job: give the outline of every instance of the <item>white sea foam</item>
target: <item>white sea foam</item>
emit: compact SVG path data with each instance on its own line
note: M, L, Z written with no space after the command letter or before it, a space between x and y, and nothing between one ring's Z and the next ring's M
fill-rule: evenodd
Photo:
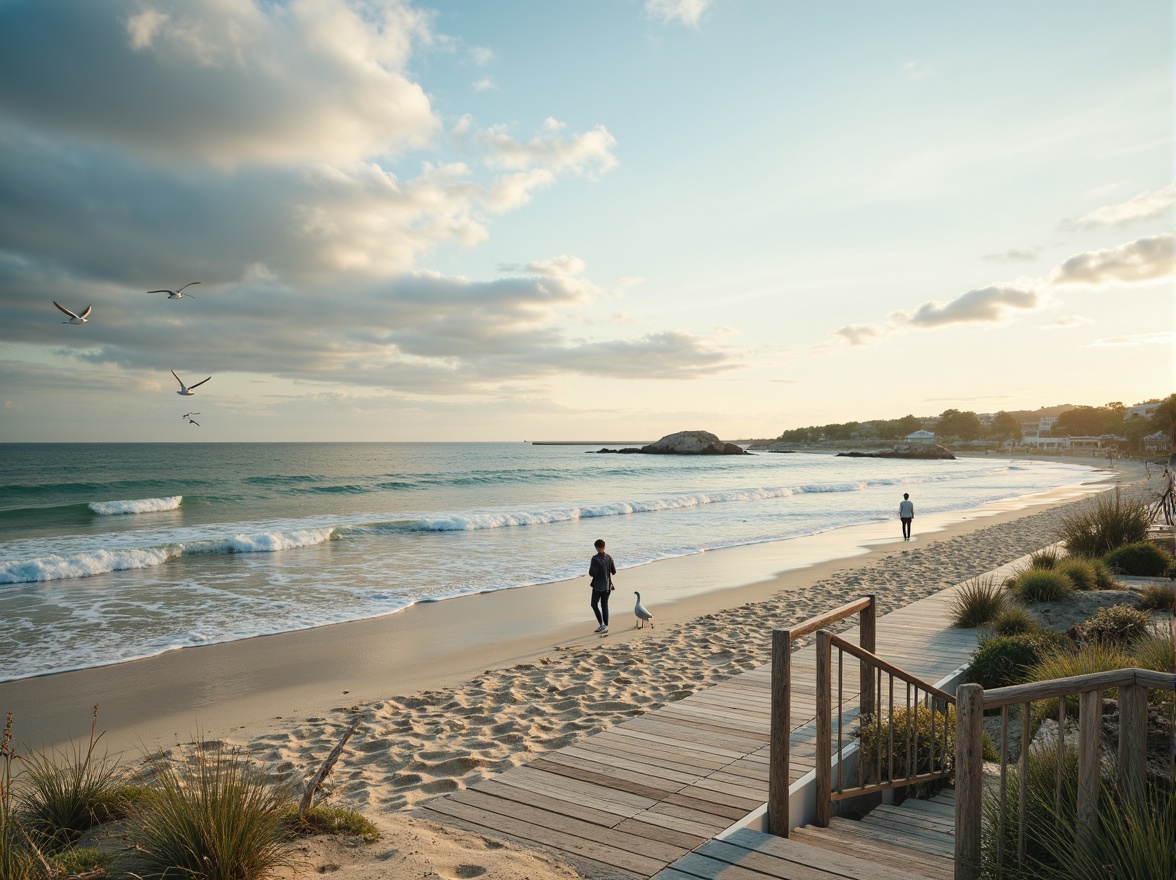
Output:
M179 557L240 553L261 553L300 548L322 543L331 539L334 529L329 527L255 534L237 534L228 538L187 543L171 543L159 546L139 548L102 549L72 554L53 554L24 561L0 561L0 584L39 582L92 576L118 571L149 568Z
M122 515L165 511L178 509L182 502L183 496L171 496L169 497L98 502L89 502L88 507L94 513L100 515Z

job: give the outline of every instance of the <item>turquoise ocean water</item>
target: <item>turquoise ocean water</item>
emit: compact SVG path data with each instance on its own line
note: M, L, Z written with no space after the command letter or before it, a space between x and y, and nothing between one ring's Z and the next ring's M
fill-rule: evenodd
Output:
M220 642L391 613L415 603L583 575L596 537L605 537L621 568L709 549L784 539L894 517L902 491L910 492L920 514L951 512L1092 479L1090 468L1059 462L1017 462L992 458L931 461L852 459L808 453L718 457L586 455L585 447L517 444L3 444L0 449L0 680L111 663L192 645Z

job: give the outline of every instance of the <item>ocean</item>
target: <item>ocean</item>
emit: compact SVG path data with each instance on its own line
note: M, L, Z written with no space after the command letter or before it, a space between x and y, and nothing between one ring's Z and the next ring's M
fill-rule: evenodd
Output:
M840 458L824 453L699 457L586 454L587 447L491 443L175 444L2 444L0 453L0 681L125 661L187 646L224 642L392 613L416 603L582 576L597 537L604 537L620 569L710 549L781 540L894 517L903 491L911 493L918 515L959 511L1093 479L1092 469L1072 463L975 457L946 462Z

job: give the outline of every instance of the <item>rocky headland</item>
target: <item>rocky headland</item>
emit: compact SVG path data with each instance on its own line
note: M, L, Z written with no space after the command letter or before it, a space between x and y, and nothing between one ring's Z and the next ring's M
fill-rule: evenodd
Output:
M860 452L856 451L836 453L840 457L894 458L899 459L946 459L953 460L957 457L948 449L940 445L919 443L917 444L899 444L888 450L869 452Z
M698 455L743 455L750 454L740 446L722 441L714 434L704 431L681 431L663 437L654 443L639 447L629 447L617 449L602 448L596 453L635 454Z

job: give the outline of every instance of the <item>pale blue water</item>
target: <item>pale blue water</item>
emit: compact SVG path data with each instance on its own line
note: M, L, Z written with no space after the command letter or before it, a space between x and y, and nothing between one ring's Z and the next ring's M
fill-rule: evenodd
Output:
M620 567L729 546L785 539L858 523L894 518L902 491L910 492L920 515L961 510L1091 479L1092 470L1074 464L977 458L948 461L852 459L805 453L720 457L587 455L584 447L515 444L0 444L0 680L116 662L185 646L227 641L395 612L414 603L583 575L596 537L604 537Z

